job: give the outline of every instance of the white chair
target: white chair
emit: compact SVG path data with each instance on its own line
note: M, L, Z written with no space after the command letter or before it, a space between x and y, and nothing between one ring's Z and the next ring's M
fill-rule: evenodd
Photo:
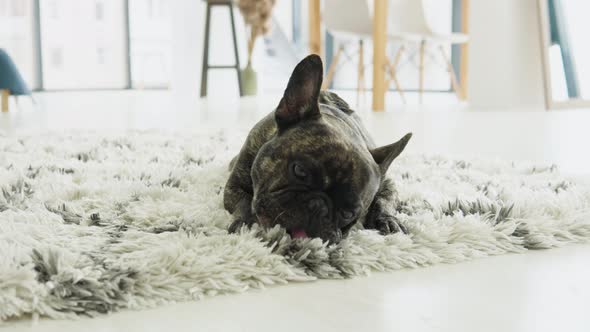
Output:
M469 39L467 34L457 33L442 34L435 31L430 27L426 18L424 5L422 0L389 0L388 30L388 34L392 36L398 36L403 39L406 36L412 36L412 41L417 35L420 42L419 53L419 99L421 104L424 87L424 58L426 47L431 46L438 47L440 53L446 65L450 76L452 88L459 97L461 88L457 80L457 76L446 52L444 46L449 45L466 43ZM396 56L396 60L404 50L403 44ZM390 63L389 67L391 72L395 70L395 65Z
M358 70L357 93L357 102L361 92L365 91L364 80L364 56L363 39L371 39L373 34L373 29L372 0L349 0L345 1L339 0L325 0L323 17L326 30L332 34L336 39L349 39L354 38L359 40L359 57ZM333 58L323 85L323 89L328 88L332 81L341 56L344 51L344 47L341 44ZM402 49L405 42L420 42L420 36L409 33L404 33L399 31L391 30L388 34L388 39L402 42ZM395 69L401 57L400 51L393 63L389 63L387 68L383 70L388 70L404 103L405 99L402 89L396 76Z
M357 104L358 104L360 92L364 89L364 52L362 38L370 38L372 33L372 20L366 0L357 0L347 1L344 5L341 0L325 0L323 17L326 30L338 40L359 39L359 50L357 90ZM332 60L322 87L325 91L331 84L337 67L340 63L340 58L345 51L343 44L340 44Z
M424 87L424 54L427 46L437 46L446 64L451 77L451 83L454 91L459 95L460 88L454 69L444 49L444 45L464 43L468 41L468 36L460 33L440 34L431 29L426 19L425 12L422 0L390 0L388 18L388 40L402 43L392 61L387 61L387 69L390 78L394 83L405 104L405 98L396 74L397 67L406 48L410 44L419 45L419 98L421 103ZM372 0L324 0L324 21L327 31L337 38L348 39L352 37L359 39L359 57L357 91L357 97L364 89L364 72L362 39L372 39L373 29ZM334 56L323 85L324 90L330 85L341 55L344 49L341 45Z

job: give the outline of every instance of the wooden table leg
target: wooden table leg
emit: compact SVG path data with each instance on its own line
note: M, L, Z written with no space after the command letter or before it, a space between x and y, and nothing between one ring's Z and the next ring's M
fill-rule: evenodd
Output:
M374 0L373 34L373 106L373 111L383 111L385 108L385 95L386 91L385 80L386 56L387 26L388 0Z
M9 90L3 90L5 89L1 90L0 89L1 99L1 106L2 112L8 112L9 110L9 98L10 94Z
M361 93L364 97L365 88L364 69L364 50L363 39L359 40L359 52L358 69L357 92L357 109L360 105L360 103Z
M309 0L309 45L310 53L315 54L322 56L321 27L320 0Z
M424 80L424 64L425 50L425 46L426 42L424 40L420 43L419 56L419 103L422 104L423 102Z
M462 87L460 91L459 98L461 100L466 100L468 96L468 81L467 83L468 75L468 43L461 44L460 71L460 79L459 81ZM462 23L461 21L462 32L469 35L469 10L470 0L461 0L461 17Z

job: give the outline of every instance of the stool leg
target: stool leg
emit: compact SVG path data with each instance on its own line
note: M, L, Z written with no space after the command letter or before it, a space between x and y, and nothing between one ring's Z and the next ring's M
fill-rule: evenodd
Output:
M1 106L2 112L8 112L9 110L9 98L10 94L9 90L3 90L5 89L1 90L0 89L1 99Z
M423 102L424 80L424 62L425 52L426 42L423 40L420 44L420 52L419 50L420 55L419 60L419 103L422 104Z
M210 26L211 8L210 4L207 4L206 18L205 25L204 45L203 56L202 68L201 79L200 96L204 98L207 94L208 78L209 60L208 62L209 50L209 42Z
M358 67L357 90L357 107L360 107L360 102L361 92L364 98L365 89L364 66L364 48L363 41L361 38L359 41L359 58Z
M230 3L229 8L231 21L232 33L233 42L234 50L236 71L237 73L239 92L241 98L243 96L242 79L241 80L240 64L238 51L237 44L236 32L234 18L233 8L233 4Z

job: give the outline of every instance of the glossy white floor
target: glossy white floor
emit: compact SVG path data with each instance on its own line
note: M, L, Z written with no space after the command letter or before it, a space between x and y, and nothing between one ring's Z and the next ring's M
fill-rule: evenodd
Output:
M3 327L10 331L195 331L396 331L590 331L590 319L586 312L590 302L590 246L573 246L562 249L496 257L460 264L376 274L365 278L290 285L136 312L128 311L97 318L72 321L41 321L33 326L28 320L10 322ZM390 111L377 114L360 110L366 122L379 142L386 143L411 130L415 134L407 152L484 156L557 163L567 172L590 173L590 159L586 146L590 139L590 110L542 112L473 111L464 106L452 106L452 96L434 95L428 98L431 106L392 106ZM278 102L276 97L238 100L219 96L201 101L196 98L162 92L101 92L55 93L38 95L39 109L34 110L25 105L23 110L0 114L0 132L11 135L51 130L121 130L132 129L199 130L205 127L220 128L248 128Z

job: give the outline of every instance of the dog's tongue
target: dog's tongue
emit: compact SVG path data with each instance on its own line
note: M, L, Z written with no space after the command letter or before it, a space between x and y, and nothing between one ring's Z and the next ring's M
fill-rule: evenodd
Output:
M292 238L306 238L307 236L305 230L301 229L295 229L291 231Z

